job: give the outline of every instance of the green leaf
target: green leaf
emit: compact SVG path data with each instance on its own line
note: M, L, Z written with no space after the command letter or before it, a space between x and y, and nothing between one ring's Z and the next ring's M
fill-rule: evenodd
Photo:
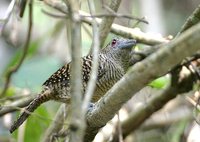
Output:
M160 89L166 87L169 83L169 77L165 76L161 77L153 81L149 84L149 86Z

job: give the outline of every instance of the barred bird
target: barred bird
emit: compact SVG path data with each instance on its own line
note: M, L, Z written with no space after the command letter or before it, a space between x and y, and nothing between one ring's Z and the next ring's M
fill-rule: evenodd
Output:
M130 65L132 47L136 45L136 40L132 39L114 38L106 47L101 50L98 56L98 62L99 64L97 77L96 86L91 102L95 102L99 100L125 73ZM52 100L63 102L69 104L71 96L70 95L70 69L71 63L69 62L62 67L46 80L43 85L43 89L39 95L25 108L25 110L13 124L10 129L10 133L14 132L29 116L31 112L32 112L43 103ZM81 58L82 72L82 77L83 95L89 80L92 67L92 63L93 55L88 55Z

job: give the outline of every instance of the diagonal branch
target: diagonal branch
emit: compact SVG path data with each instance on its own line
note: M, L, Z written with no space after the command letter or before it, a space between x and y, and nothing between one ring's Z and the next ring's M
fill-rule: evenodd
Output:
M155 112L160 109L169 101L173 99L178 95L189 91L191 90L196 79L195 80L195 75L193 74L192 73L187 76L184 76L184 78L181 78L179 75L179 70L175 70L177 71L172 71L172 76L171 85L167 87L167 88L160 92L159 92L152 97L146 104L138 109L134 112L130 114L129 118L128 118L122 122L122 128L123 136L124 138L139 127L141 124ZM113 141L111 142L116 142L118 137L117 136L115 133Z

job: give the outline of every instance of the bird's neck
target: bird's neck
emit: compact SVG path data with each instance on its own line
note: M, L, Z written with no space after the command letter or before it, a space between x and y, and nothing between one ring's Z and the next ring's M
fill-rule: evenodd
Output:
M123 69L125 73L128 69L129 67L130 58L130 55L129 54L123 55L125 56L121 55L113 54L106 53L102 53L101 56L101 57L105 58L105 59L110 61L117 65L119 67Z

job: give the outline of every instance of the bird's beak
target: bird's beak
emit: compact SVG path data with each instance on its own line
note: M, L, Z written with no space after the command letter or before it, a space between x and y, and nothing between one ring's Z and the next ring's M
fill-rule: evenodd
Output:
M135 43L137 43L135 39L125 39L124 41L119 44L121 45L118 45L119 47L123 49L127 49L131 48L137 44Z

